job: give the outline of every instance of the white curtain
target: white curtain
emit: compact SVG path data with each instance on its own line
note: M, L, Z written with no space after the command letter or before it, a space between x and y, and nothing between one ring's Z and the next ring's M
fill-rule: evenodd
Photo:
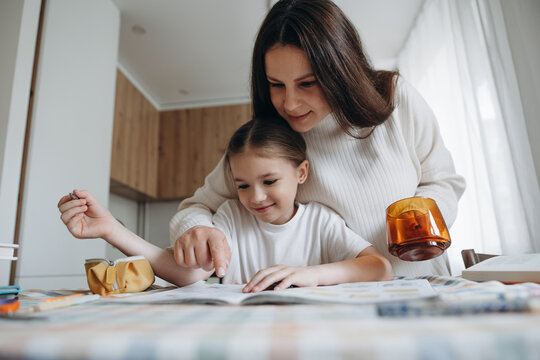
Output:
M467 188L459 204L458 218L451 229L452 246L448 250L453 273L459 275L463 266L460 253L462 249L473 248L478 252L501 254L540 252L540 192L526 130L526 126L514 67L506 33L500 0L426 0L405 45L398 58L398 67L402 75L418 89L433 109L438 119L445 144L452 153L457 171L467 179Z

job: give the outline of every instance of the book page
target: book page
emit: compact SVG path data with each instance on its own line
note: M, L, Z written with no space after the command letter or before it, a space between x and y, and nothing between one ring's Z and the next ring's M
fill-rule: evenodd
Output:
M254 294L245 294L241 292L244 285L234 285L212 284L203 281L199 281L190 285L170 290L153 292L147 295L144 293L111 295L109 298L115 298L114 302L140 303L165 304L188 303L225 304L238 304L247 297Z
M331 286L309 287L287 289L279 291L271 291L259 293L244 301L247 304L252 304L269 302L274 303L318 303L363 304L378 303L390 301L398 301L431 297L438 296L426 279L400 280L373 282L366 282L348 283ZM279 298L283 298L282 302Z
M241 293L243 285L208 284L202 281L181 288L148 294L140 293L135 296L125 296L110 300L132 303L195 303L218 304L229 304L286 303L330 303L353 304L365 304L389 301L398 301L438 296L426 279L415 279L413 280L399 280L375 282L367 282L349 283L331 286L293 288L276 291L265 291L258 293Z

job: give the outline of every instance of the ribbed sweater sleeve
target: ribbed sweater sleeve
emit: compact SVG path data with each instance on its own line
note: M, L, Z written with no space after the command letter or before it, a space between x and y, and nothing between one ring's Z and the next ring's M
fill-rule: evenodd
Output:
M448 226L452 225L457 215L457 207L458 201L465 189L465 179L456 173L452 157L446 148L440 133L438 124L432 110L418 92L404 80L400 80L398 90L397 101L399 105L399 114L402 124L403 135L406 140L407 145L412 154L412 158L418 161L420 169L420 179L415 195L432 198L436 201Z

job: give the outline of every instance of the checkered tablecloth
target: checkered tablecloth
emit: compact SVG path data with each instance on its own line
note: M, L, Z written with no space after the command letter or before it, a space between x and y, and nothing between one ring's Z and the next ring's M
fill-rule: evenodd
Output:
M540 359L540 313L529 312L397 317L380 317L374 305L355 306L345 305L298 305L216 306L194 305L135 305L90 303L48 312L41 319L27 320L14 320L0 319L0 358L59 359L172 359L399 359ZM432 276L429 280L438 291L461 291L471 287L467 282Z

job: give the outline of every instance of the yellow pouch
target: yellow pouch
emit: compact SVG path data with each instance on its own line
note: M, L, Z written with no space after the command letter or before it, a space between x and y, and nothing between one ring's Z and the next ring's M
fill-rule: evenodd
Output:
M88 285L91 291L97 294L102 295L139 292L145 290L152 285L155 279L153 271L148 260L141 256L133 256L112 261L101 259L86 259L85 264Z

